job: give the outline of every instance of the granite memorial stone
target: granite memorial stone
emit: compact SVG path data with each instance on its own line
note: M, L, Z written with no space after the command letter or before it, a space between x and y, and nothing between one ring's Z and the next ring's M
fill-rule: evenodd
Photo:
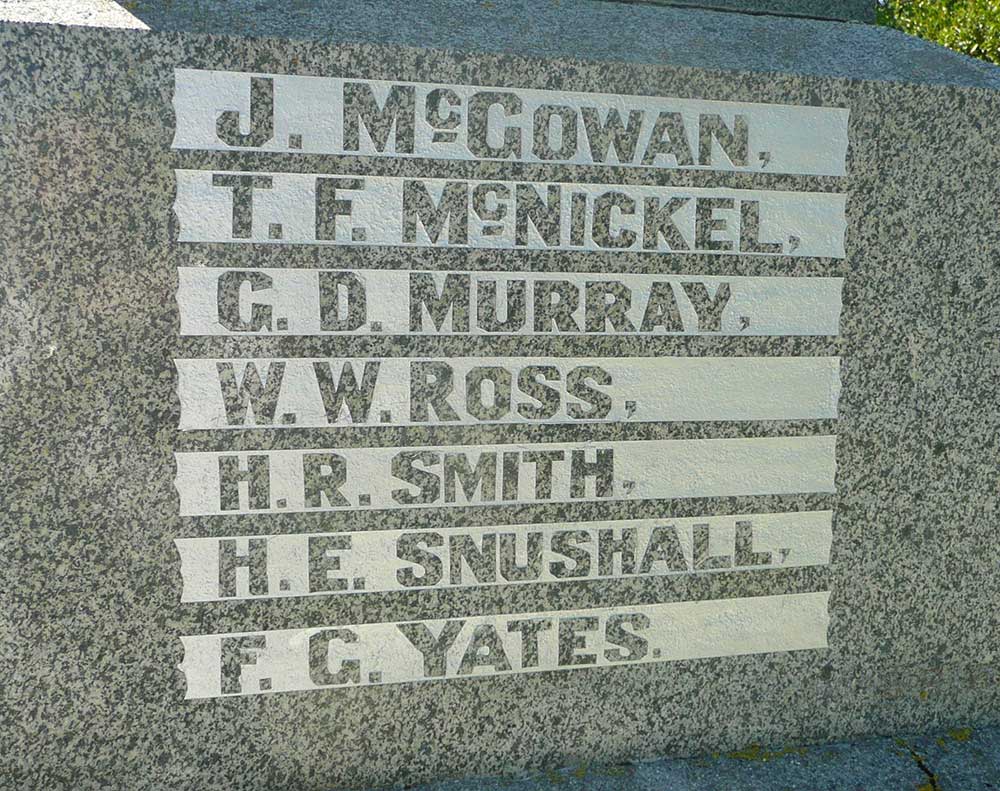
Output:
M998 617L1000 230L997 72L862 24L583 1L530 6L526 31L483 28L465 48L413 26L414 41L382 41L373 29L393 3L300 37L224 37L177 30L120 30L0 23L0 374L4 487L0 788L332 789L645 757L1000 720ZM601 25L613 36L664 36L680 52L708 27L719 37L703 68L642 47L624 58L593 43ZM537 25L577 14L580 52L562 32L538 58ZM738 43L751 39L773 46L773 70L749 67ZM822 66L845 37L857 45L840 68ZM809 39L816 49L787 57L780 42ZM842 18L865 16L861 2L839 4ZM435 3L429 15L457 15L461 4ZM919 52L909 75L898 52Z

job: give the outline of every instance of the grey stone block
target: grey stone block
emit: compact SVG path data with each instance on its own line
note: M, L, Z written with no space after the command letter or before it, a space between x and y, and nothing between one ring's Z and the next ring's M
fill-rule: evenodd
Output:
M428 9L422 24L409 7L372 4L370 17L343 15L327 41L0 24L0 286L2 529L4 543L0 787L91 789L355 787L734 749L753 743L801 743L1000 719L996 651L998 476L997 213L996 70L860 25L596 3L530 41L541 17L475 28L485 10ZM692 167L386 156L311 149L325 108L314 105L276 150L175 149L177 68L614 94L849 110L844 175L814 167L765 168L837 145L820 121L805 147L758 152L745 165ZM232 428L219 390L192 399L219 405L221 420L185 428L177 360L430 358L453 363L472 356L671 360L675 358L841 358L838 416L557 423L544 421L396 424L390 420L340 427L284 419ZM226 269L478 272L701 279L844 278L838 333L474 335L371 332L333 337L287 331L276 311L271 334L181 334L181 269L196 274ZM701 241L697 252L617 250L606 237L587 249L394 244L392 211L341 246L303 243L320 224L290 221L263 198L254 242L229 234L255 222L183 197L180 171L269 173L278 194L284 173L342 174L349 178L614 184L618 193L647 189L755 191L821 207L802 225L833 224L818 242L828 254L803 256L798 235L771 241L779 250L718 254ZM186 595L177 539L232 540L258 536L426 534L491 525L573 526L586 520L679 520L833 510L831 563L738 570L386 590L352 577L344 594L298 595L291 578L268 580L268 597ZM664 498L640 486L671 471L671 456L612 486L615 497L530 498L421 509L370 506L360 498L341 509L316 490L253 511L259 468L233 487L240 508L189 506L203 479L174 480L192 454L334 450L554 445L788 439L797 448L836 435L836 489L760 491L772 464L745 465L730 474L751 488ZM686 658L575 669L572 649L554 670L461 677L457 658L449 679L337 685L330 664L305 651L290 692L281 687L295 672L253 675L253 635L293 629L289 653L308 645L307 628L393 629L419 621L597 610L691 612L688 602L722 602L720 617L693 623L742 650L705 649L686 620L665 648ZM806 618L802 633L740 617L734 601L828 593L826 647L747 652L747 634L792 641L819 628ZM189 700L191 663L180 638L250 634L214 677L218 695ZM215 99L200 106L218 140L268 136L263 128ZM206 584L257 585L253 548L225 544L232 556ZM778 460L793 480L813 457L790 451ZM745 406L732 387L694 404ZM678 21L671 43L702 43L662 54L665 19ZM374 465L367 497L388 498ZM406 302L406 286L370 308ZM843 194L846 234L838 234L836 203ZM308 550L309 569L335 570ZM834 43L846 30L853 36L834 58ZM448 10L454 25L430 25Z
M303 39L332 44L368 43L547 58L559 58L812 75L817 76L989 87L1000 85L996 67L890 29L801 18L761 16L639 3L618 3L578 0L570 4L540 0L470 3L460 0L436 0L424 3L400 3L389 0L356 0L345 14L340 3L325 1L305 3L292 0L213 2L204 0L138 0L130 11L153 30Z

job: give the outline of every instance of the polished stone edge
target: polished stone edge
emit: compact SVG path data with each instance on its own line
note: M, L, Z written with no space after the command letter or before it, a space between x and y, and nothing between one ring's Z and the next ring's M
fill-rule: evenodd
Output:
M465 0L430 0L425 4L400 4L391 0L355 0L352 15L332 14L330 0L302 6L294 0L279 0L251 7L250 0L233 0L231 4L193 0L140 0L130 9L139 21L157 33L192 34L299 42L319 41L326 45L403 47L459 53L661 66L725 72L781 74L830 79L1000 89L1000 68L886 27L801 17L725 12L644 2L611 2L607 0L574 0L571 13L551 0L509 0L468 4ZM141 31L116 29L114 35L135 34ZM33 4L56 0L25 0Z

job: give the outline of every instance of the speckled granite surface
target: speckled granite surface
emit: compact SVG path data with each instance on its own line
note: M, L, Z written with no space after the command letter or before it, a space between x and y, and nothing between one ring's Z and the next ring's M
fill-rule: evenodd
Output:
M0 348L3 571L0 786L7 788L167 788L326 789L740 747L752 742L819 742L855 734L998 721L997 560L1000 327L996 179L1000 158L993 129L1000 97L990 90L577 61L346 45L0 24L0 180ZM481 351L575 354L840 354L844 358L836 496L689 499L672 511L676 515L834 507L834 561L828 569L787 569L741 577L732 574L266 601L180 605L176 536L258 531L259 517L179 519L173 451L217 448L217 434L179 433L174 356L323 354L320 340L179 338L175 296L179 264L314 265L326 254L311 248L179 246L172 214L175 167L287 168L284 155L171 153L173 69L178 66L550 87L719 99L843 106L851 108L849 175L843 183L822 177L675 172L674 184L848 191L848 258L841 262L689 256L656 263L672 272L707 274L825 274L846 276L843 328L839 339L523 339L516 342L454 339L343 340L342 353L474 354ZM180 634L753 595L831 589L830 649L524 676L184 702ZM441 250L436 261L459 268L577 269L607 264L643 272L653 264L641 255ZM654 515L653 503L615 505L469 508L434 517L455 522ZM593 437L633 439L743 435L747 425L717 423L596 426ZM474 442L567 438L566 428L437 429L408 433L407 442ZM640 182L652 175L636 169L524 165L514 168L518 178ZM490 176L494 165L380 160L365 166L378 173ZM322 430L246 431L226 447L323 446ZM382 248L337 250L337 266L401 266L399 256ZM356 429L343 433L345 444L394 445L397 429ZM268 517L271 532L316 529L314 515ZM753 431L821 433L830 427L817 423L754 425ZM390 527L399 516L362 512L351 527ZM324 513L323 529L340 530L348 517ZM332 155L316 163L334 172L352 164Z

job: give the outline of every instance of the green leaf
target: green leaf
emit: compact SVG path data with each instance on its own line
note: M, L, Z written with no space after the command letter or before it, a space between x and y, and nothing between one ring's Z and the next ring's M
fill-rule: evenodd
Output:
M896 28L906 33L939 43L956 51L994 63L1000 64L1000 0L878 0L877 19L879 24Z

